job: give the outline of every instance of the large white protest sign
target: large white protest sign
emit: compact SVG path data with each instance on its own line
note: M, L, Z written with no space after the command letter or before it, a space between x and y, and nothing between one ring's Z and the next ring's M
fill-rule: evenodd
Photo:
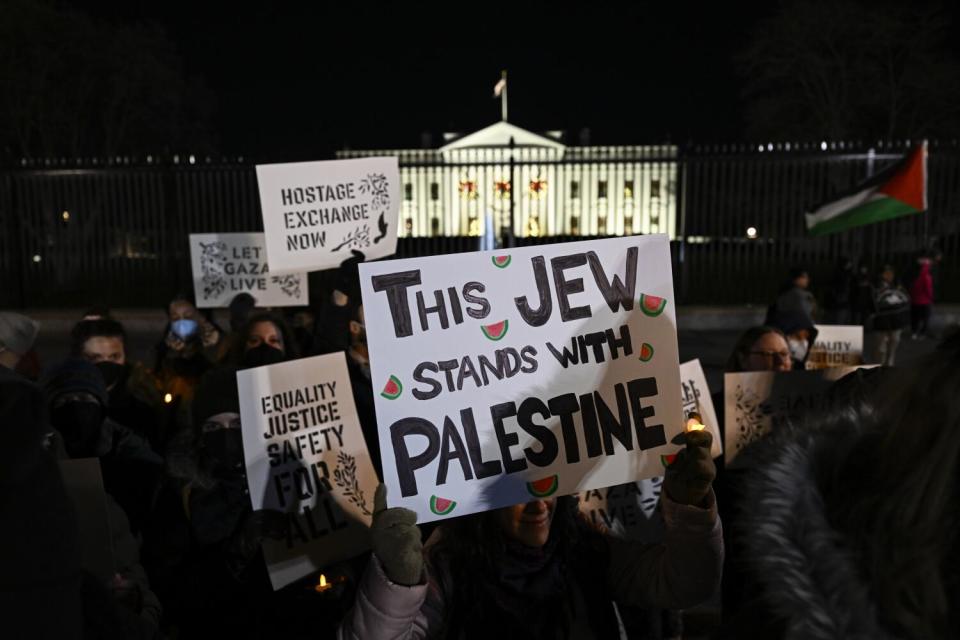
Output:
M857 366L863 363L863 327L859 325L816 325L817 335L806 362L806 369L813 370L835 367Z
M399 210L399 168L397 158L374 157L347 160L261 165L256 167L270 267L276 272L312 271L336 267L351 255L351 250L361 250L368 260L390 255L396 251Z
M416 511L423 522L525 502L538 497L620 484L664 473L662 457L676 452L680 445L670 442L683 431L675 314L669 247L666 235L650 235L359 265L374 389L382 389L375 399L388 503Z
M287 513L288 527L286 540L264 540L263 547L273 588L278 589L326 565L358 554L369 548L368 527L372 517L374 493L378 483L361 430L354 402L344 352L320 356L240 371L237 375L246 466L253 510L272 509Z
M680 370L683 410L685 417L694 411L700 415L702 422L713 437L711 448L711 456L716 458L723 454L719 424L710 391L699 358L680 365Z
M768 371L725 374L725 460L727 464L731 463L740 451L786 421L797 420L810 413L829 410L831 399L827 392L828 386L859 367L832 367L816 371L796 371L780 373Z
M253 296L258 306L272 307L308 305L309 300L308 281L305 273L272 274L267 262L264 233L219 233L215 234L190 234L190 249L196 302L197 308L211 308L226 307L237 294L245 292Z

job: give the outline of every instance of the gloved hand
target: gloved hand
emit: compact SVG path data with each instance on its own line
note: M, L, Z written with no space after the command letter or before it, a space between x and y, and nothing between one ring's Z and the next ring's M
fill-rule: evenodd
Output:
M421 582L423 571L423 562L421 534L416 525L416 512L403 508L386 508L386 487L381 483L376 490L371 528L373 551L382 566L387 577L396 584L407 586L417 585Z
M697 506L701 504L709 493L712 482L716 475L716 469L711 455L712 435L706 430L685 432L684 437L687 447L680 451L674 461L666 470L663 487L670 499L677 503Z

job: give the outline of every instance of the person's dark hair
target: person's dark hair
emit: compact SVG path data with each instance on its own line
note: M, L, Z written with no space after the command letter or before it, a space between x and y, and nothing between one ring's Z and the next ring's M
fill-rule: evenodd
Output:
M117 321L112 319L100 319L98 320L83 320L77 323L71 331L71 354L75 356L82 356L84 344L91 338L96 337L119 337L126 347L126 334L123 325Z
M732 373L745 371L742 364L748 356L755 343L767 334L772 333L779 335L786 340L785 336L781 330L767 325L761 325L746 330L738 339L727 362L725 371Z
M944 342L938 351L917 365L884 380L876 393L877 410L873 415L859 416L857 422L867 427L869 436L860 439L837 470L827 502L829 519L848 539L870 586L878 617L897 637L912 638L948 637L956 621L951 619L951 600L955 601L960 530L960 475L960 400L951 390L960 389L960 335L955 335Z
M561 589L553 602L546 602L528 611L522 619L506 619L507 615L495 600L496 584L504 569L503 563L507 561L507 540L497 520L496 510L454 519L444 523L438 541L427 549L427 559L433 566L443 566L445 570L438 573L439 578L450 577L454 582L444 592L453 594L453 601L448 604L449 610L447 633L448 637L493 638L498 630L510 629L510 637L569 637L569 618L562 612L573 612L572 589ZM609 556L606 544L601 533L591 527L579 514L576 499L571 496L557 497L547 546L555 545L553 552L565 568L564 577L568 582L591 586L583 591L584 598L593 600L596 605L609 607L609 597L603 588ZM593 629L602 629L605 622L601 620L590 620ZM608 622L615 616L611 608Z
M239 366L246 350L246 341L253 327L257 324L267 322L274 324L282 336L284 347L284 353L287 359L295 359L300 356L298 344L295 335L284 318L277 313L266 311L252 313L239 331L232 346L229 362L235 366Z
M87 309L82 313L81 318L95 317L101 319L111 319L110 309L107 306L97 306L93 306Z
M228 306L230 327L231 331L236 332L241 329L249 316L254 310L256 306L256 300L249 292L242 292L233 297Z

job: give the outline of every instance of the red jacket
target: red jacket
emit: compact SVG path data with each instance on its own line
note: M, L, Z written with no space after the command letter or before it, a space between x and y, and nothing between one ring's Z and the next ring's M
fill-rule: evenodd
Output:
M931 305L933 302L933 283L929 264L922 264L918 275L912 284L910 289L911 301L913 305Z

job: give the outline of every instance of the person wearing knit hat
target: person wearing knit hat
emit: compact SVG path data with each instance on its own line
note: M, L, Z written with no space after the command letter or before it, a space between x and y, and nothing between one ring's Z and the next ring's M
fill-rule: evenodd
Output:
M26 316L11 312L0 312L0 365L10 369L15 369L20 360L32 347L39 331L39 323Z

